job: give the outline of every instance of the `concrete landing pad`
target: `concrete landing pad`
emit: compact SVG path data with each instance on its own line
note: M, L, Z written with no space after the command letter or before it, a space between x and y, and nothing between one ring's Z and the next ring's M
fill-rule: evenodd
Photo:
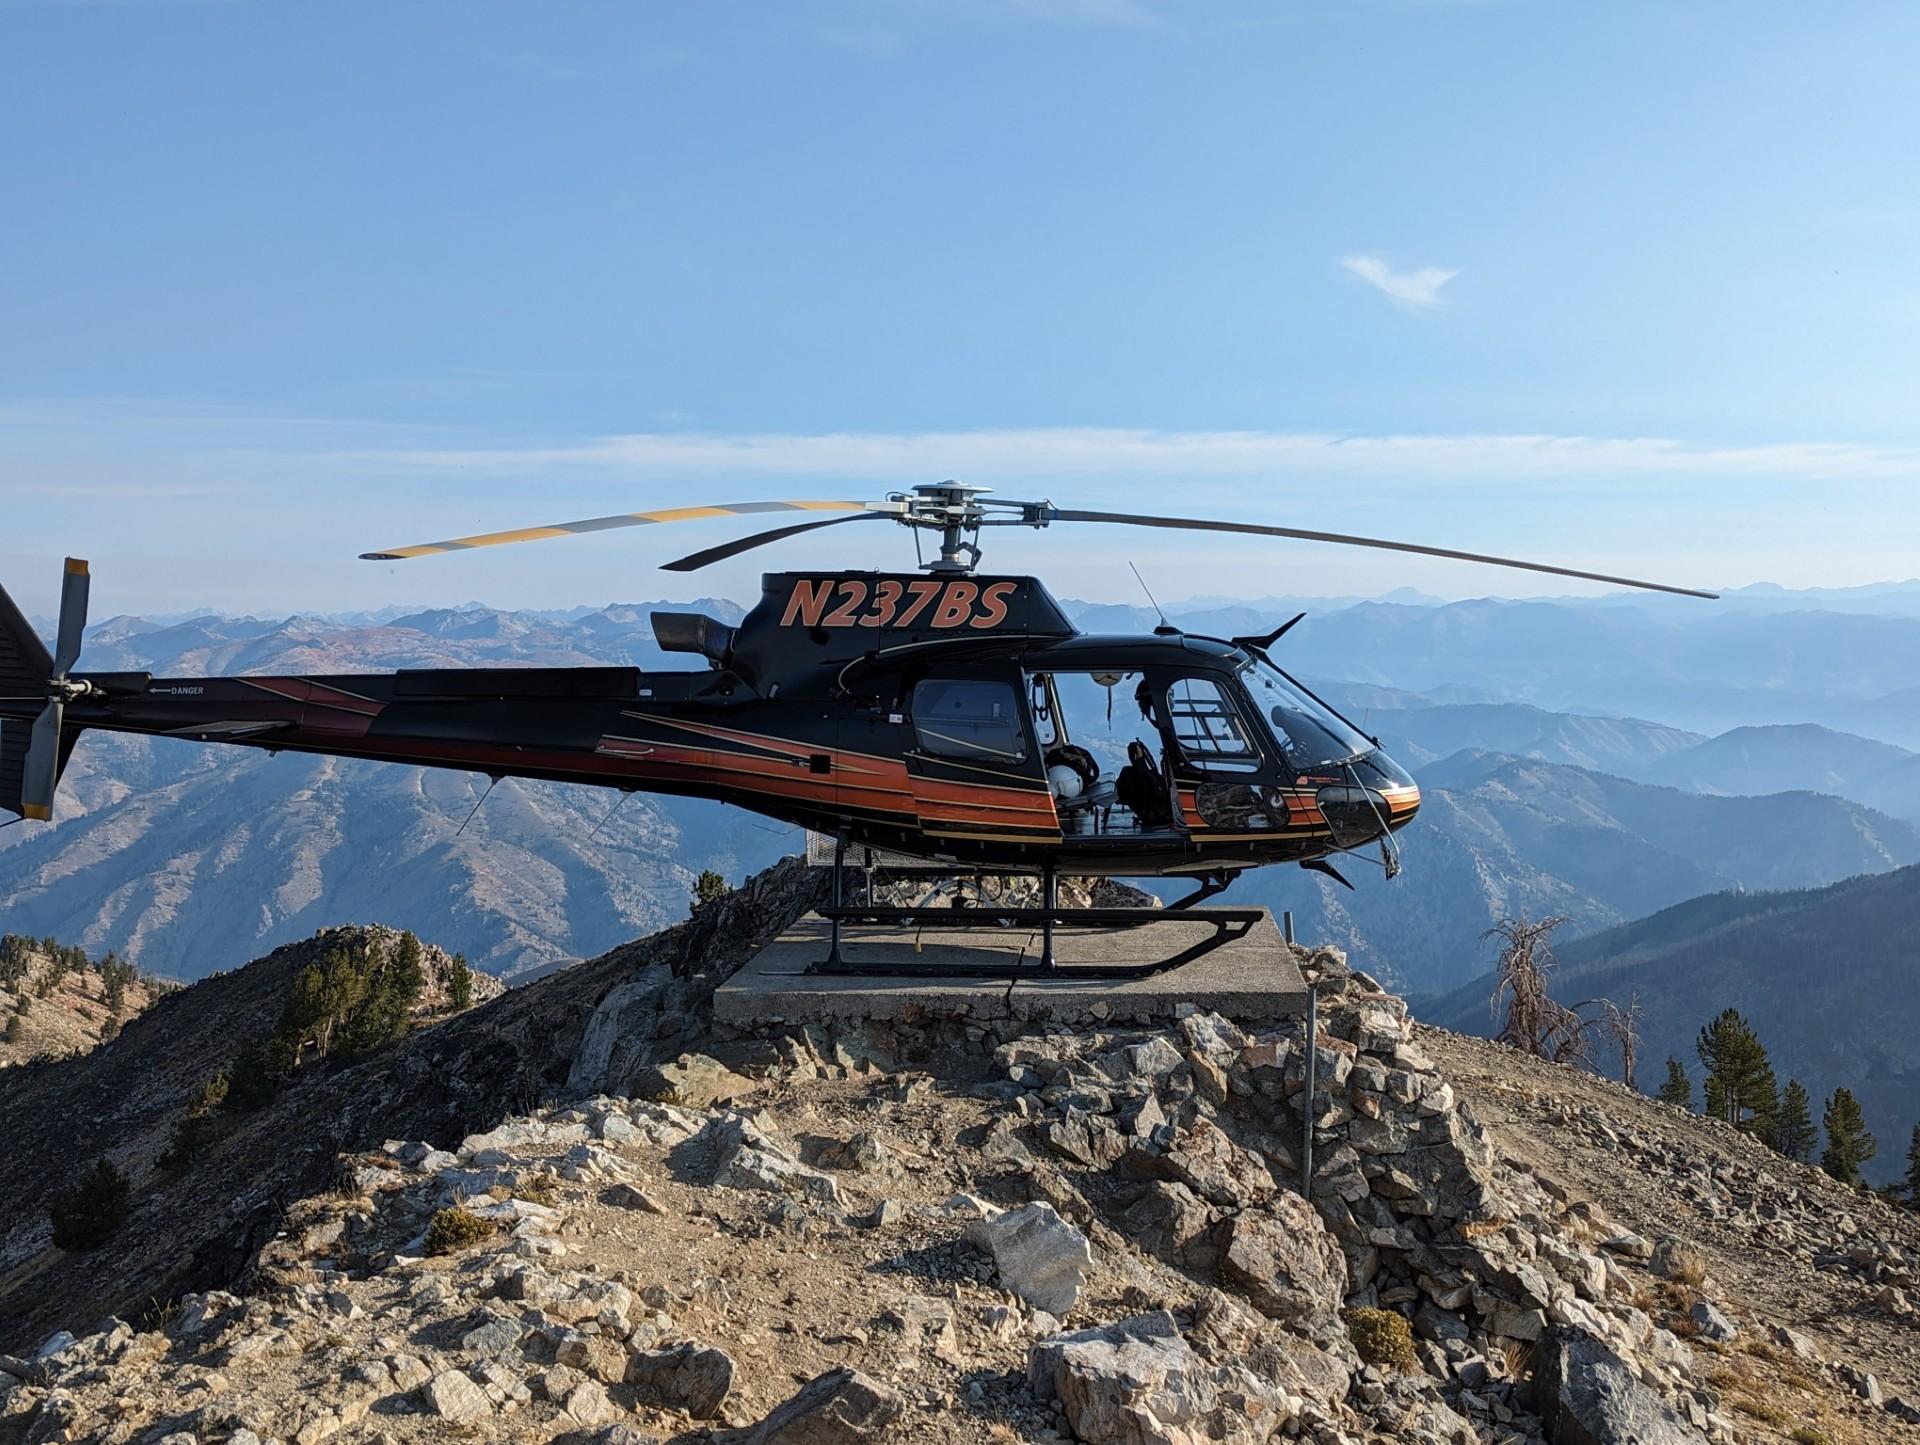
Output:
M1270 914L1263 913L1247 934L1190 963L1144 979L1121 981L1075 978L1074 964L1132 964L1169 956L1212 933L1208 923L1163 922L1132 930L1055 929L1055 953L1063 974L1019 980L916 977L909 969L1037 957L1040 945L1038 930L982 928L946 930L849 925L842 933L842 957L860 966L901 962L899 975L812 975L806 970L829 952L829 923L809 913L736 973L714 996L715 1022L740 1027L875 1020L925 1021L932 1018L1065 1020L1082 1017L1144 1023L1171 1019L1183 1003L1249 1023L1304 1014L1308 990Z

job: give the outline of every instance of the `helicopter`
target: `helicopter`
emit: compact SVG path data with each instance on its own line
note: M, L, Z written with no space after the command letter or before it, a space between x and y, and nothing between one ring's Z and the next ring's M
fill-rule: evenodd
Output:
M87 562L67 561L53 653L0 590L0 810L49 821L58 783L81 733L93 729L367 759L719 800L838 840L962 870L1045 876L1049 906L1057 875L1190 877L1199 887L1183 904L1217 893L1244 870L1290 862L1346 881L1330 860L1378 845L1388 876L1399 870L1393 838L1420 810L1418 784L1382 747L1282 666L1280 644L1298 616L1258 636L1204 637L1162 623L1146 636L1083 635L1037 577L982 574L980 535L985 528L1083 523L1261 536L1396 551L1704 598L1712 593L1509 558L1359 536L1242 522L1082 510L992 497L986 487L949 481L892 493L880 501L757 501L631 513L363 553L365 560L392 561L620 528L777 513L830 513L739 538L666 563L664 571L689 572L769 544L847 523L889 520L938 539L937 555L912 572L794 571L765 574L760 599L736 626L696 612L658 610L650 618L659 647L705 663L685 672L616 666L406 670L384 674L162 678L127 672L77 673L91 580ZM1090 695L1121 711L1135 734L1105 760L1074 729Z

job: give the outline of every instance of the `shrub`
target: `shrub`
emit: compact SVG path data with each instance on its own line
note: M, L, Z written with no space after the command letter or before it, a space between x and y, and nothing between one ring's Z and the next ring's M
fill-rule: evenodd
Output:
M119 1228L129 1214L131 1198L130 1182L108 1159L102 1158L73 1186L54 1195L49 1203L54 1245L63 1249L89 1251L105 1243Z
M192 1167L209 1144L219 1137L219 1129L212 1115L189 1113L174 1121L167 1146L157 1159L158 1166L170 1175L182 1174Z
M1794 1428L1788 1437L1797 1445L1831 1445L1830 1437L1818 1429L1811 1426L1802 1425Z
M437 1211L431 1218L425 1237L425 1248L428 1255L448 1254L482 1241L496 1232L496 1226L461 1206L455 1206Z
M1417 1368L1410 1324L1404 1316L1395 1311L1375 1308L1356 1308L1346 1312L1345 1317L1349 1336L1362 1359L1370 1364L1404 1370Z
M24 1033L24 1024L20 1013L16 1012L9 1016L4 1033L5 1043L16 1044L20 1042Z
M217 1072L212 1076L193 1087L187 1096L186 1113L189 1118L203 1117L225 1102L230 1092L230 1082L225 1072Z

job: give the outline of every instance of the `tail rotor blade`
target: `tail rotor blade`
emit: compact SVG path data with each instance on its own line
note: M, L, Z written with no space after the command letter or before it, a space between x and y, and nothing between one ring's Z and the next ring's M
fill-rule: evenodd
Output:
M65 703L57 699L48 703L34 722L24 763L21 792L23 817L31 820L50 821L59 767L59 755Z
M62 588L57 640L52 676L56 680L64 680L81 654L87 617L90 583L88 563L84 560L69 558L66 562Z

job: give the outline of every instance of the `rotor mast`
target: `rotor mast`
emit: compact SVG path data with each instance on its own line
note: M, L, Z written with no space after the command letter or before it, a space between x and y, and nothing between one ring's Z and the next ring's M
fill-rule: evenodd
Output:
M1045 527L1052 518L1052 504L981 500L992 488L950 480L939 483L917 485L911 493L892 493L886 507L904 524L940 532L940 551L937 559L923 563L922 568L937 575L964 576L976 571L982 554L977 540L980 527L992 525Z

